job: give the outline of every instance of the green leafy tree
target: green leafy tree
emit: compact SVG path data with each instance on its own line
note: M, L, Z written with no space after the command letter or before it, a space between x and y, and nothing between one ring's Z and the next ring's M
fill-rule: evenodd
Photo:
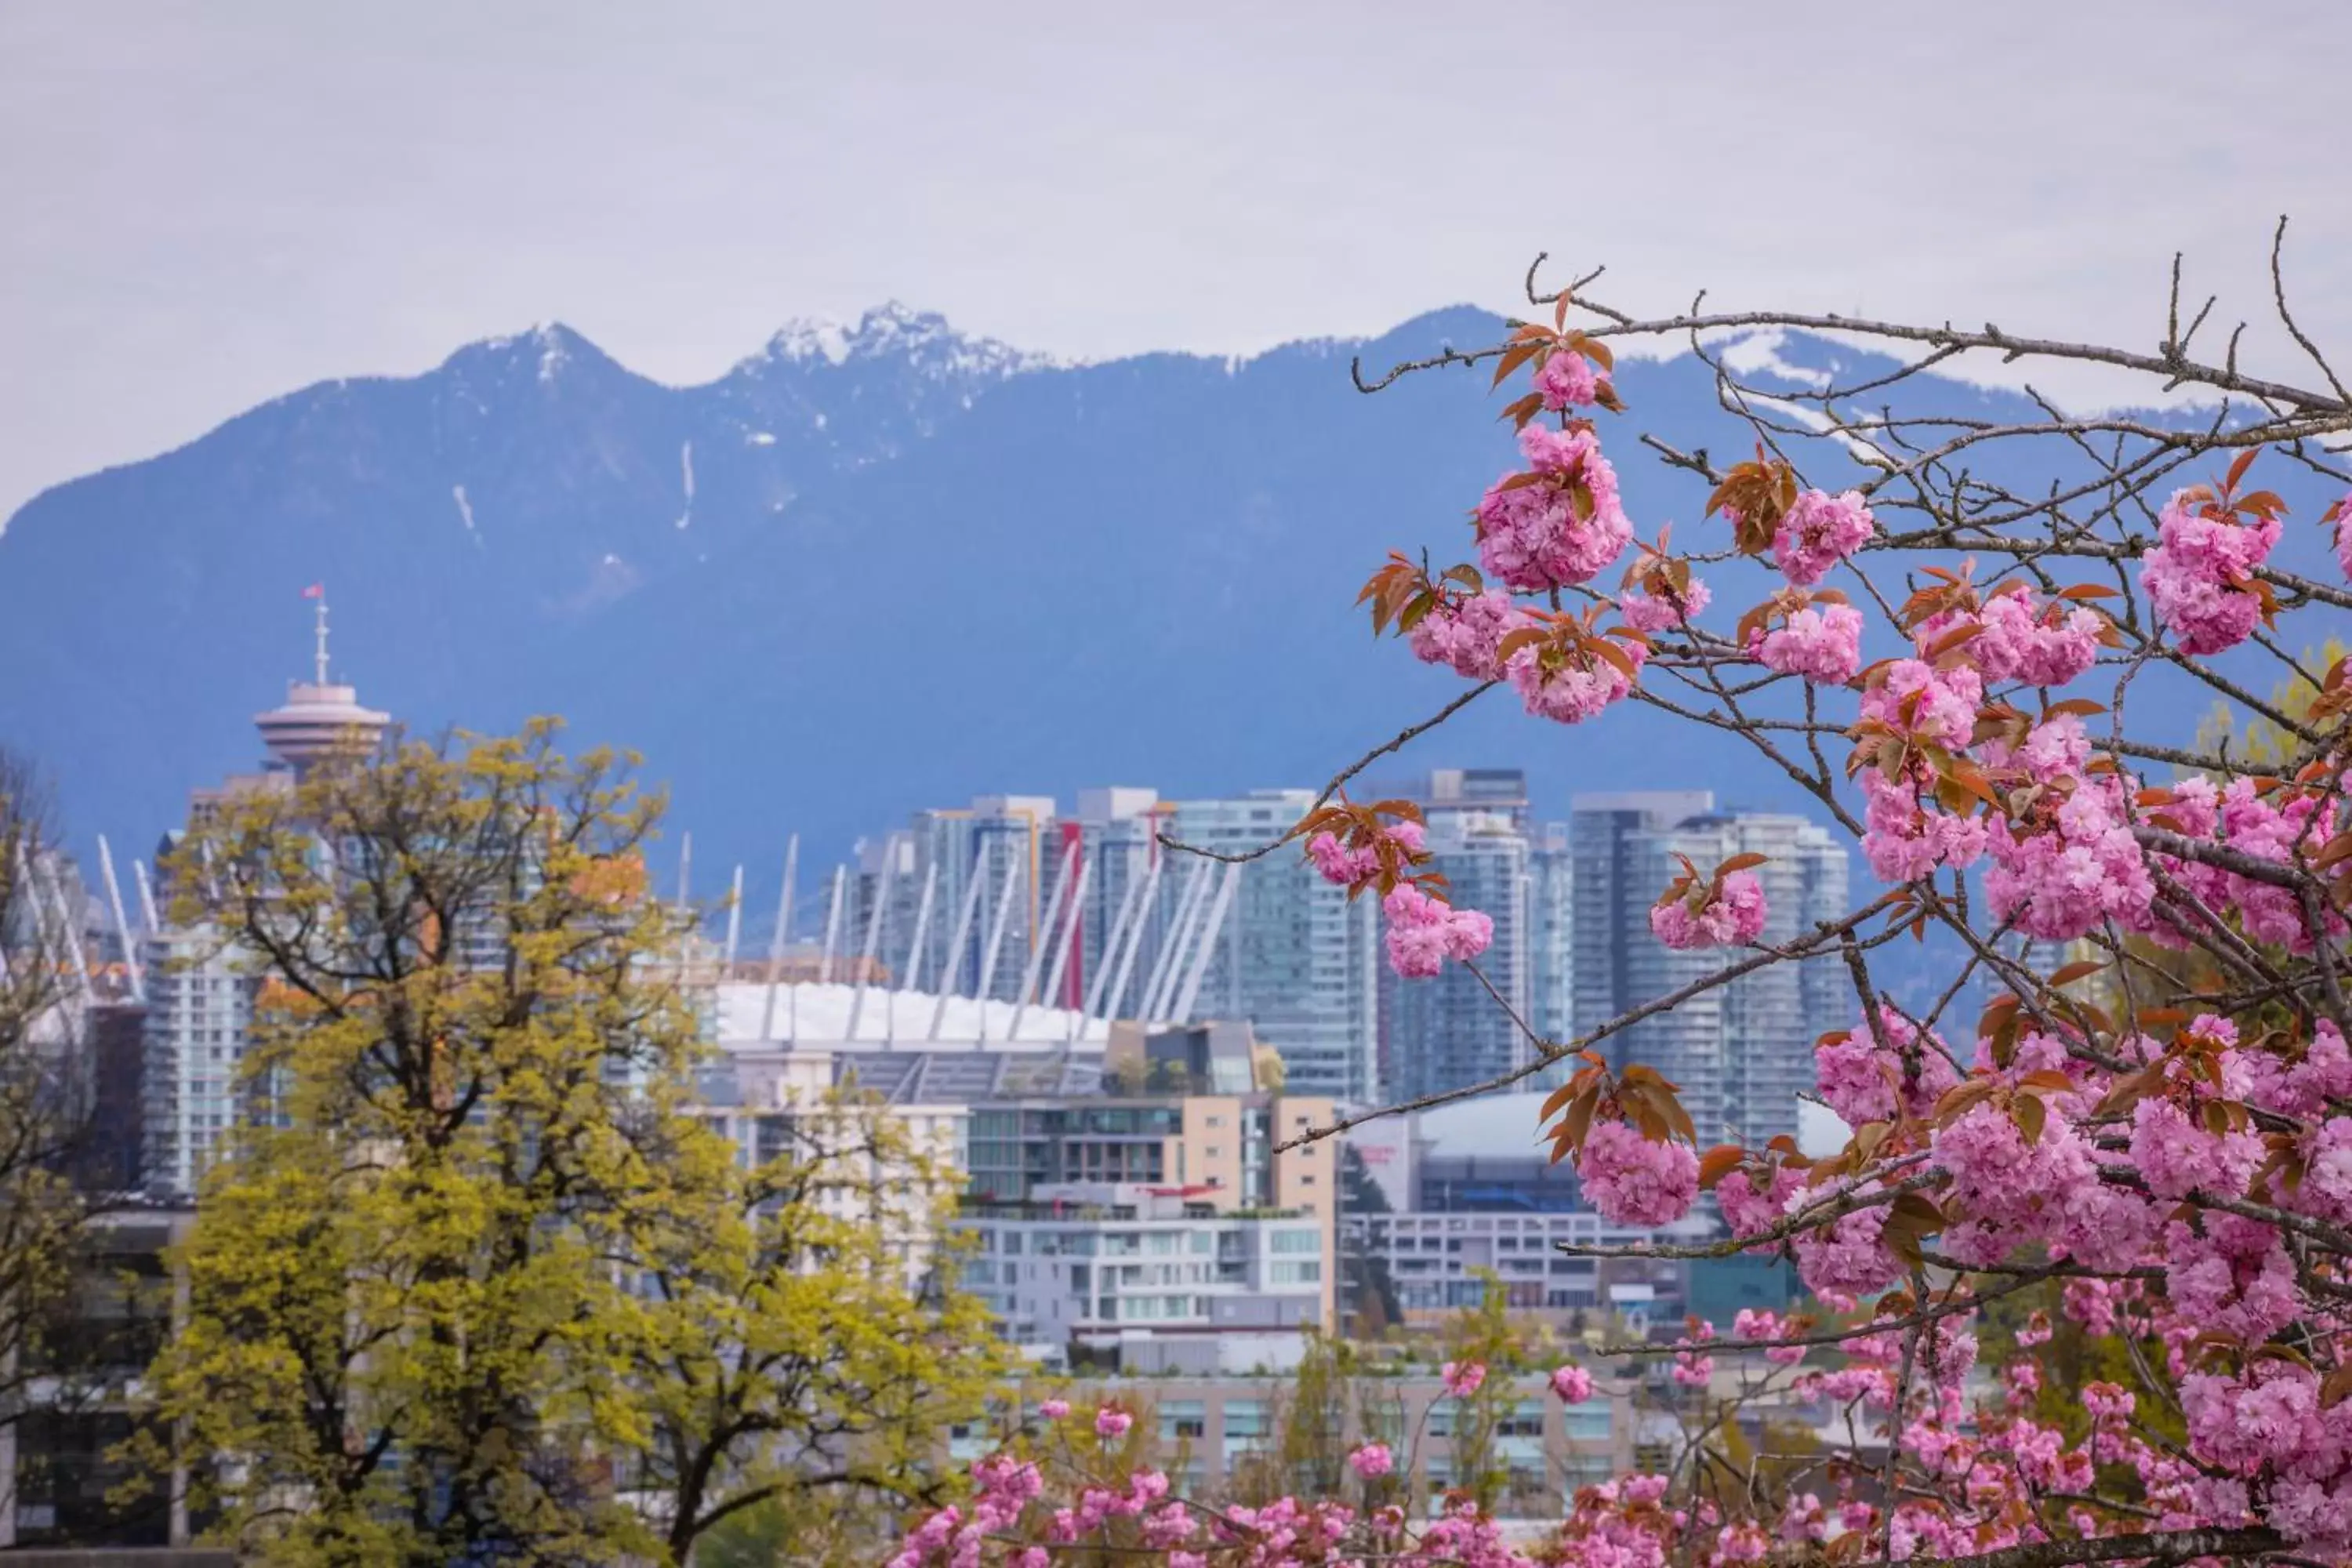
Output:
M830 1500L933 1495L939 1420L972 1404L994 1353L969 1300L922 1284L910 1260L933 1224L928 1208L869 1227L855 1199L904 1187L919 1208L938 1192L910 1152L898 1163L878 1109L835 1104L800 1119L782 1150L749 1171L692 1102L698 1037L686 917L649 895L644 860L661 803L637 791L628 761L603 751L567 760L544 721L512 738L415 744L319 766L291 789L239 795L194 828L171 866L175 917L243 957L259 979L257 1041L245 1067L254 1115L205 1179L198 1224L184 1251L188 1317L151 1380L224 1536L258 1561L310 1564L682 1562L710 1528L764 1504L804 1514Z
M635 1200L629 1263L642 1283L628 1333L644 1428L636 1484L656 1494L669 1555L682 1563L709 1531L751 1510L842 1539L844 1550L872 1549L904 1506L940 1503L961 1480L942 1470L940 1439L954 1424L976 1420L1011 1364L977 1300L946 1288L953 1257L940 1233L956 1174L871 1099L837 1095L767 1118L772 1156L751 1170L740 1169L730 1146L690 1121L672 1124L665 1185Z
M19 1421L33 1405L34 1384L51 1384L53 1342L70 1310L74 1268L87 1206L65 1174L68 1161L87 1128L87 1085L80 1074L72 948L63 926L64 911L45 896L37 879L52 846L45 789L30 763L0 750L0 1435ZM40 1403L55 1405L60 1394L53 1387Z

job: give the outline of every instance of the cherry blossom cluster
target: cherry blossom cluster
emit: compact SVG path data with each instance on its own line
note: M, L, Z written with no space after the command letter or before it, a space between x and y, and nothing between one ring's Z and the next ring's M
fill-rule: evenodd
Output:
M2142 559L2141 584L2157 616L2187 654L2210 656L2242 644L2264 617L2269 607L2252 574L2266 561L2284 531L2276 514L2242 520L2210 500L2201 488L2177 491L2158 515L2159 543Z
M1861 664L1862 613L1848 603L1807 601L1774 616L1772 622L1750 629L1746 648L1760 664L1776 672L1797 676L1815 684L1841 686L1853 679Z
M1834 565L1856 553L1875 533L1874 519L1858 492L1848 490L1833 497L1817 489L1806 489L1780 521L1773 542L1775 563L1790 584L1802 587L1820 582Z
M1613 597L1598 584L1634 538L1599 422L1622 409L1602 348L1626 320L1571 335L1563 292L1554 326L1517 328L1497 371L1533 378L1517 403L1520 462L1475 510L1477 563L1442 572L1393 556L1379 605L1420 658L1476 682L1507 682L1529 715L1573 725L1632 700L1699 721L1758 752L1854 837L1882 889L1852 916L1756 950L1768 921L1763 883L1745 868L1690 868L1651 910L1652 936L1673 950L1737 949L1688 993L1735 984L1759 961L1812 961L1852 975L1854 1005L1815 1046L1813 1095L1846 1124L1837 1152L1703 1144L1671 1085L1576 1042L1538 1042L1547 1059L1586 1063L1543 1111L1555 1158L1573 1161L1584 1199L1612 1223L1649 1226L1718 1218L1732 1246L1784 1258L1823 1306L1885 1327L1813 1336L1770 1314L1742 1314L1730 1344L1699 1323L1669 1346L1662 1384L1711 1400L1727 1356L1754 1351L1800 1394L1874 1423L1902 1476L1891 1496L1855 1484L1875 1467L1848 1460L1767 1505L1720 1514L1676 1477L1630 1477L1579 1495L1549 1560L1613 1568L1790 1560L1858 1532L1889 1558L1974 1557L2020 1545L2196 1530L2271 1532L2239 1554L2352 1559L2352 661L2315 646L2352 607L2352 493L2319 512L2337 575L2315 582L2292 552L2289 497L2249 482L2260 457L2307 486L2352 426L2340 392L2264 388L2260 409L2200 434L2048 421L2029 447L2084 470L2008 490L2001 426L1895 416L1846 425L1829 458L1862 458L1858 489L1800 470L1799 430L1758 417L1755 458L1728 467L1655 442L1662 458L1715 486L1705 510L1729 529L1685 559L1645 542ZM2046 1276L2074 1334L2116 1340L2132 1384L2091 1382L2062 1419L2043 1396L2061 1373L2048 1321L2030 1324L1983 1370L1969 1298ZM1418 884L1384 891L1398 970L1425 975L1489 936ZM2135 732L2126 705L2164 681L2222 701L2251 738ZM1873 978L1874 953L1937 930L1962 953L1930 1001ZM1727 631L1708 623L1719 597L1761 566L1779 579ZM1937 363L1970 334L1889 330ZM2196 1550L2101 1551L2064 1561L2208 1556ZM2030 350L1988 328L1977 347L2012 358ZM2238 396L2235 365L2201 382ZM2281 682L2268 696L2242 670L2260 665ZM2164 363L2197 379L2177 341Z
M1678 896L1671 894L1653 906L1648 918L1653 933L1668 948L1689 950L1751 942L1761 933L1767 915L1767 901L1760 883L1751 871L1738 870Z
M1615 470L1601 451L1598 437L1589 426L1560 429L1532 423L1520 428L1518 442L1527 468L1504 477L1487 490L1476 511L1481 560L1490 577L1516 590L1536 592L1588 583L1613 564L1632 541L1632 528L1621 504Z
M1383 900L1382 908L1388 922L1384 942L1389 961L1395 973L1405 978L1428 978L1440 973L1446 958L1466 963L1486 951L1493 938L1493 919L1482 911L1455 908L1423 892L1420 887L1407 883L1399 885Z

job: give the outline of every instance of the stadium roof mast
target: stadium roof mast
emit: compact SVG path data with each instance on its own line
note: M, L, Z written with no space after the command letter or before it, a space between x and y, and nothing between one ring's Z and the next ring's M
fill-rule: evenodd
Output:
M1084 900L1099 851L1095 858L1083 858L1078 861L1076 878L1066 910L1062 931L1045 982L1042 998L1048 1008L1059 1008L1062 1005L1059 996L1084 911Z
M855 1040L871 973L878 959L880 932L893 882L897 838L895 835L884 838L881 868L876 878L876 889L860 952L858 971L855 978L851 1007L844 1033L845 1039Z
M792 917L797 859L798 839L795 833L788 840L778 912L770 947L760 1037L762 1042L772 1039L776 996Z
M1206 901L1209 861L1196 860L1181 891L1169 942L1155 956L1153 967L1142 998L1139 1016L1150 1022L1163 1019L1192 940L1192 930Z
M936 890L938 861L930 858L927 863L915 921L905 963L901 967L898 994L910 994L917 991ZM895 993L886 1010L886 1042L895 1042L896 1005Z
M143 860L135 858L132 863L133 879L138 893L142 917L142 931L152 936L159 931L161 928L152 881Z
M845 893L845 868L837 865L833 873L818 976L820 984L830 984L834 977L834 959L840 934Z
M1015 1000L1015 1009L1007 1034L1008 1040L1017 1039L1026 1011L1035 999L1040 974L1066 900L1070 895L1080 856L1080 842L1074 837L1066 848L1054 889L1032 934L1031 951Z
M1171 1006L1171 1018L1179 1023L1190 1020L1217 940L1225 922L1242 867L1237 861L1225 864L1213 900L1203 921L1186 978Z
M992 918L982 964L975 977L974 998L979 1004L975 1044L984 1043L987 1037L987 1020L985 1005L1000 956L1010 917L1013 897L1023 879L1021 864L1016 861L1009 872Z
M1099 1009L1105 1023L1116 1016L1123 1002L1154 906L1152 900L1167 858L1162 855L1154 855L1141 881L1124 951L1120 952ZM1090 1001L1087 1011L1091 1015L1097 1010ZM1110 955L1106 952L1107 967Z
M927 1041L938 1040L949 1001L959 981L957 973L976 916L977 907L986 881L986 865L984 857L976 856L961 902L958 920L949 944L938 990L938 999L926 1037Z
M743 866L739 862L733 869L723 955L722 978L731 978L738 950L743 888Z
M147 998L143 973L128 921L120 884L107 838L102 833L98 837L101 871L119 942L122 952L134 1001L143 1004Z

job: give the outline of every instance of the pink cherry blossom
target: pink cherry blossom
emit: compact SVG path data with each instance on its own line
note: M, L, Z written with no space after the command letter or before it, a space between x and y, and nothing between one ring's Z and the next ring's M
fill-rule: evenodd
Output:
M2108 622L2096 609L2063 601L2037 613L2030 594L2021 588L1994 594L1977 612L1947 612L1930 617L1915 629L1915 640L1923 652L1962 626L1976 625L1979 634L1965 643L1966 656L1988 686L2013 680L2044 688L2063 686L2079 678L2094 665Z
M1496 658L1498 644L1508 632L1529 622L1526 612L1517 608L1509 594L1492 589L1438 605L1415 625L1407 638L1411 650L1424 662L1447 665L1463 677L1484 680L1500 675Z
M1488 489L1477 510L1482 563L1489 575L1509 588L1533 593L1585 583L1612 565L1632 540L1632 528L1620 503L1615 473L1590 429L1562 431L1532 422L1519 431L1519 444L1533 482L1512 483L1509 475Z
M1903 1275L1902 1264L1880 1239L1886 1215L1885 1207L1875 1205L1853 1212L1829 1224L1826 1228L1800 1232L1792 1240L1800 1278L1815 1293L1856 1299L1874 1294L1895 1283Z
M1633 684L1624 672L1605 659L1587 655L1562 668L1546 671L1538 647L1519 647L1507 661L1507 674L1528 713L1570 725L1590 718L1630 694ZM1621 649L1637 671L1646 661L1648 649L1640 643L1620 643Z
M1695 620L1711 603L1712 594L1706 584L1693 577L1680 596L1679 605L1670 595L1647 594L1638 590L1629 590L1619 596L1618 611L1629 626L1647 634L1671 630L1690 620Z
M1774 1341L1790 1336L1793 1330L1769 1310L1738 1309L1734 1321L1734 1332L1738 1338L1750 1342ZM1764 1352L1765 1359L1774 1365L1793 1365L1803 1362L1807 1352L1803 1345L1776 1345Z
M1767 914L1766 900L1759 882L1750 871L1731 872L1723 880L1720 896L1706 899L1695 911L1685 898L1677 897L1652 907L1649 917L1652 931L1665 946L1682 951L1752 942L1762 931Z
M1591 405L1599 399L1600 380L1589 361L1580 353L1567 349L1550 353L1533 379L1545 408L1557 413L1573 405Z
M1860 641L1864 625L1861 611L1850 605L1830 603L1802 607L1790 613L1784 625L1751 633L1748 651L1768 668L1780 673L1799 675L1816 684L1841 685L1850 680L1861 665Z
M1758 1237L1770 1230L1788 1213L1790 1202L1805 1189L1804 1174L1790 1165L1775 1163L1766 1186L1759 1191L1747 1169L1735 1169L1724 1177L1716 1189L1718 1208L1736 1237Z
M1105 1439L1116 1439L1124 1436L1132 1425L1133 1416L1129 1413L1108 1405L1097 1409L1095 1421L1095 1429L1098 1436Z
M1479 911L1457 909L1423 892L1413 883L1402 882L1381 900L1389 922L1385 942L1391 967L1404 978L1428 978L1439 973L1446 958L1466 963L1485 952L1493 938L1492 918Z
M1447 1394L1457 1398L1469 1398L1482 1384L1486 1373L1485 1364L1475 1362L1446 1362L1441 1369L1441 1381Z
M1348 1462L1359 1476L1368 1480L1389 1475L1394 1468L1391 1452L1386 1445L1375 1442L1358 1447L1349 1454Z
M1349 848L1334 834L1325 832L1315 835L1307 845L1306 855L1327 881L1353 888L1370 881L1382 869L1378 842ZM1404 817L1381 828L1380 841L1396 846L1408 859L1425 849L1425 830L1422 823Z
M2190 506L2190 491L2178 491L2158 516L2159 544L2144 555L2140 581L2157 617L2174 635L2182 652L2208 656L2243 643L2262 617L2262 603L2249 586L2252 571L2263 563L2284 529L2276 517L2243 523L2201 515Z
M1922 803L1916 784L1888 780L1874 769L1864 772L1858 779L1865 799L1865 830L1861 845L1874 874L1889 883L1921 879L1941 866L1965 869L1982 856L1987 830L1982 817L1958 816Z
M1922 660L1906 658L1889 662L1861 700L1861 717L1879 721L1902 736L1954 752L1964 751L1971 744L1978 710L1983 696L1981 677L1965 662L1942 670Z
M1958 1083L1958 1075L1938 1037L1930 1034L1924 1043L1916 1028L1895 1008L1881 1005L1875 1032L1865 1025L1825 1038L1815 1047L1817 1086L1824 1100L1851 1126L1895 1120L1897 1110L1915 1118L1926 1118L1942 1094Z
M1874 521L1859 493L1850 490L1833 497L1816 489L1803 490L1779 523L1773 543L1776 563L1790 584L1807 587L1820 581L1838 562L1851 556L1875 533Z
M1551 1392L1567 1405L1581 1404L1591 1398L1594 1392L1594 1383L1589 1372L1580 1366L1565 1365L1553 1370L1549 1381Z
M1686 1144L1649 1140L1627 1123L1612 1121L1598 1123L1590 1130L1576 1165L1585 1197L1601 1215L1617 1224L1654 1226L1672 1223L1688 1212L1697 1194L1697 1159Z

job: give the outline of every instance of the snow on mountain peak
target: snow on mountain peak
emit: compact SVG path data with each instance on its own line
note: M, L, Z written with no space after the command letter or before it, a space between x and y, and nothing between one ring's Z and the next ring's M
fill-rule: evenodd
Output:
M854 325L825 318L793 318L771 338L762 354L746 363L745 368L755 368L762 360L803 364L821 360L833 366L892 357L921 362L935 374L984 379L1001 377L1055 363L1049 356L1026 353L995 340L965 336L939 313L916 310L894 300L866 310Z
M472 365L496 366L500 376L512 374L512 368L529 366L539 384L553 384L567 365L584 360L593 361L603 357L593 345L561 322L542 321L524 331L488 338L459 349L445 362L445 368Z

